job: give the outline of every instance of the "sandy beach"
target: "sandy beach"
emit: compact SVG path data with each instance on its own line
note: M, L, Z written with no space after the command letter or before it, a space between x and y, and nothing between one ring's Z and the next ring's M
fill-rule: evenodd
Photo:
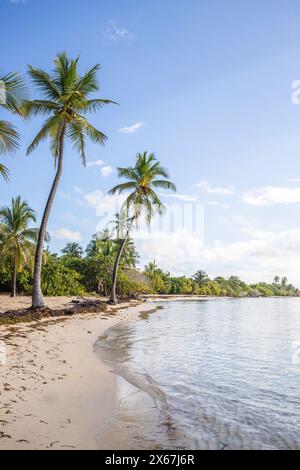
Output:
M115 391L116 385L116 378L94 353L93 347L98 338L105 330L118 322L126 320L137 312L152 307L134 302L108 308L107 312L79 315L70 318L62 317L34 322L0 327L0 340L6 351L6 363L0 366L0 449L98 449L94 434L99 426L103 426L117 404ZM0 300L0 311L10 308L23 308L29 305L31 299L24 297L13 299L1 295ZM64 307L73 300L65 297L59 298L47 299L47 305L58 308Z

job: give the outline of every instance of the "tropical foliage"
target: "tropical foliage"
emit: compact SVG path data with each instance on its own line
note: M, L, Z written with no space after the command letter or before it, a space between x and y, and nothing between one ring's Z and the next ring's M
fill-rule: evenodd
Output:
M26 96L26 89L22 77L17 73L11 73L4 75L0 75L0 109L7 112L16 113L20 115L24 114L23 101ZM19 134L14 125L9 120L0 119L0 154L11 153L15 151L19 146ZM9 176L8 168L2 163L0 161L0 175L7 180Z
M16 282L17 274L24 265L29 266L34 256L35 244L37 239L38 229L29 227L30 222L36 222L35 212L30 208L26 201L22 201L20 196L13 200L12 198L11 207L4 207L0 209L0 256L3 256L10 261L12 269L11 278L11 294L13 298L16 294Z

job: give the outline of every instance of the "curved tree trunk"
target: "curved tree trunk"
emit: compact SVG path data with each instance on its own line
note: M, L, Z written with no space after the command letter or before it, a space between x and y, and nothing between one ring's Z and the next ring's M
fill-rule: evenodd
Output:
M112 286L110 296L110 300L109 298L108 304L116 305L118 302L116 291L117 278L120 260L125 247L126 243L128 240L133 223L134 219L134 216L131 220L130 225L127 231L126 237L123 239L118 251L114 264L113 272L112 277Z
M37 308L44 307L45 303L42 292L41 287L41 276L42 264L44 241L45 239L47 226L49 217L53 203L57 190L61 176L62 172L63 154L64 140L65 134L65 124L61 131L60 137L59 150L58 162L57 171L50 191L43 215L39 231L37 244L36 248L34 268L33 290L32 299L32 308Z
M16 288L17 272L16 257L17 256L13 255L13 267L12 284L11 297L16 297Z

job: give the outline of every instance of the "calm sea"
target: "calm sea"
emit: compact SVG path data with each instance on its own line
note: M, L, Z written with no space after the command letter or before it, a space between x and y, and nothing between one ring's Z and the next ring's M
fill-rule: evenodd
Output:
M109 364L118 377L118 407L104 429L98 429L98 445L104 449L112 436L118 443L118 448L143 449L174 449L178 448L197 449L300 449L300 298L265 298L259 299L216 299L196 301L181 301L153 303L154 311L148 314L142 313L135 321L121 323L109 330L96 344L97 351L103 361Z

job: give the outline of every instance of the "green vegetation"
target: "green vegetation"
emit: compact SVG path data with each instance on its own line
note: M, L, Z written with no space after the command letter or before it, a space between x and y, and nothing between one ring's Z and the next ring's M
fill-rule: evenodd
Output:
M183 276L175 277L158 267L155 261L150 263L142 270L136 269L139 257L132 239L128 239L120 259L116 287L116 295L123 300L138 297L145 294L190 295L240 297L300 296L300 291L290 284L284 276L281 280L277 275L272 283L247 284L234 275L226 279L220 276L211 280L204 271L199 271L192 277ZM85 250L79 245L75 243L69 244L62 250L61 256L45 250L41 280L42 290L46 296L95 294L109 296L112 289L112 277L116 255L119 251L120 241L113 238L108 230L104 230L94 235ZM30 260L23 259L22 268L17 270L15 284L18 293L32 294L33 282L33 275ZM6 292L11 290L14 269L12 262L12 252L6 251L1 257L0 270L0 292Z
M26 96L26 89L22 77L17 73L10 73L3 76L0 74L0 110L17 114L22 115L24 114L23 105L23 101ZM19 146L19 134L15 127L9 121L1 119L0 122L0 155L14 152ZM0 162L0 175L6 180L8 180L9 174L8 168Z

